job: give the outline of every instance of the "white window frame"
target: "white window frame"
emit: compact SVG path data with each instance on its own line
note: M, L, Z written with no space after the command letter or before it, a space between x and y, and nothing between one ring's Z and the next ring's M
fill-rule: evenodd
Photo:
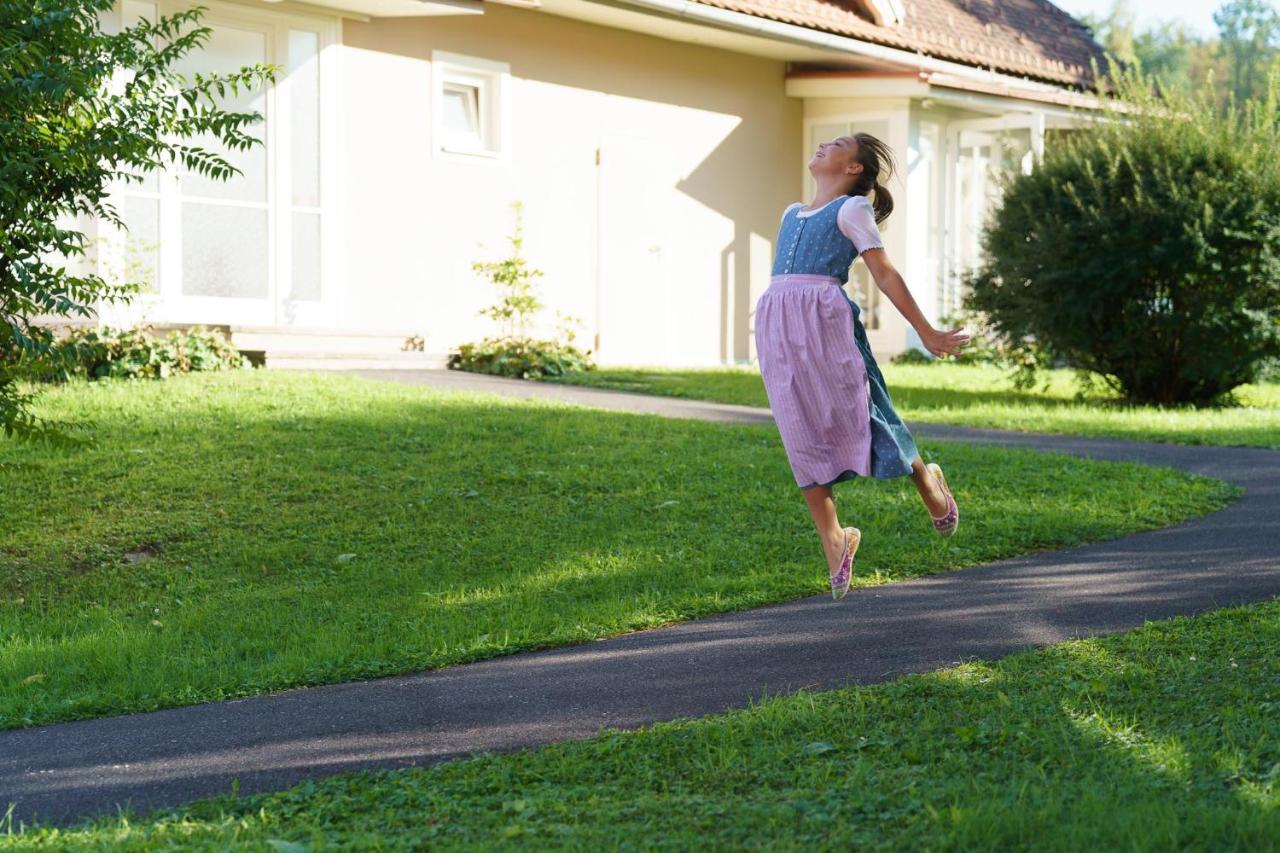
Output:
M474 162L477 158L504 163L510 163L510 104L511 78L509 64L482 58L433 49L431 74L432 82L430 101L432 151L434 158ZM477 92L478 126L481 144L479 148L459 145L451 141L443 126L443 110L445 87L450 84L475 88Z

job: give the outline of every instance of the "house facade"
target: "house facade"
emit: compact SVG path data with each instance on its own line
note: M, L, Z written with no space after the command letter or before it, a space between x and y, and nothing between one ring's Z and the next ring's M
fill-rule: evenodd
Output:
M274 85L227 103L263 113L261 147L225 155L244 172L226 183L178 173L154 174L113 194L130 230L100 229L102 272L145 282L149 290L126 309L102 309L103 322L225 325L242 348L265 350L269 365L440 363L449 348L497 331L479 312L497 293L470 265L507 256L517 200L522 205L523 255L544 274L538 281L545 308L530 331L550 336L563 314L602 365L707 366L754 363L752 308L768 282L779 216L788 204L814 196L805 163L818 143L848 132L869 131L892 146L901 169L888 183L897 209L880 227L888 253L929 317L942 318L958 307L958 273L976 261L982 220L996 199L998 172L1031 169L1044 147L1095 111L1087 62L1102 53L1083 26L1043 0L317 0L201 0L213 36L182 70L227 70L265 61L281 68ZM883 303L863 264L856 263L847 289L862 306L873 348L886 358L918 342L892 307ZM189 0L119 0L114 24L175 12ZM415 338L422 352L403 352Z

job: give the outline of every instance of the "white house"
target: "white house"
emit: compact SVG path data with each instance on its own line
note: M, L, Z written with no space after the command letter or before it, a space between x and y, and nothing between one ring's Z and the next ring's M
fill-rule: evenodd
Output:
M523 201L525 256L540 270L545 310L535 332L553 333L556 310L581 319L578 338L605 364L707 366L753 362L752 307L768 281L780 212L814 194L805 165L816 143L850 131L869 131L892 145L902 170L889 184L898 208L881 227L888 252L928 314L937 318L957 307L956 274L974 260L997 169L1030 169L1045 145L1097 107L1087 62L1102 53L1086 28L1043 0L314 0L201 0L213 38L184 67L210 71L269 61L283 69L275 84L236 103L263 112L265 146L228 156L245 174L223 184L189 174L153 175L116 193L131 232L102 232L104 269L149 280L152 291L121 315L104 311L103 321L226 325L242 348L267 350L269 365L319 365L336 356L361 365L439 364L450 347L496 331L478 312L496 296L470 263L503 257L513 225L512 202ZM910 331L876 291L860 261L850 279L850 295L862 303L873 348L885 358L913 344ZM172 12L189 0L119 0L117 22ZM424 352L401 351L413 335L425 341Z

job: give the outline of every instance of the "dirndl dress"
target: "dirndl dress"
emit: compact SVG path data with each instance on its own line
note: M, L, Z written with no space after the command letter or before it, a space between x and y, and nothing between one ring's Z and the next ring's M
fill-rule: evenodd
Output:
M884 379L871 351L858 307L844 291L850 266L860 252L882 245L870 201L864 196L843 195L814 211L803 211L800 203L791 204L782 215L770 285L755 302L755 336L759 369L787 458L800 489L831 485L860 475L883 479L907 475L918 452L913 438L893 406Z

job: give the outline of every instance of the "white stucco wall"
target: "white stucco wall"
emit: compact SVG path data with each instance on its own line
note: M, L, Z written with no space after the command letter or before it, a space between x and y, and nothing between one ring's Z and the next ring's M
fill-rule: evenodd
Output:
M502 258L513 223L511 201L524 202L524 255L545 274L539 283L546 306L535 332L551 334L557 309L583 319L578 341L599 348L600 362L687 365L731 363L752 357L749 313L767 281L778 215L797 195L794 166L799 160L801 103L784 95L784 66L779 62L626 32L521 9L490 5L482 16L344 22L342 52L342 212L346 262L339 322L348 328L418 330L434 352L492 333L495 326L476 312L496 299L496 291L469 269L472 261ZM433 49L509 64L508 157L500 159L441 157L433 152L430 102Z

